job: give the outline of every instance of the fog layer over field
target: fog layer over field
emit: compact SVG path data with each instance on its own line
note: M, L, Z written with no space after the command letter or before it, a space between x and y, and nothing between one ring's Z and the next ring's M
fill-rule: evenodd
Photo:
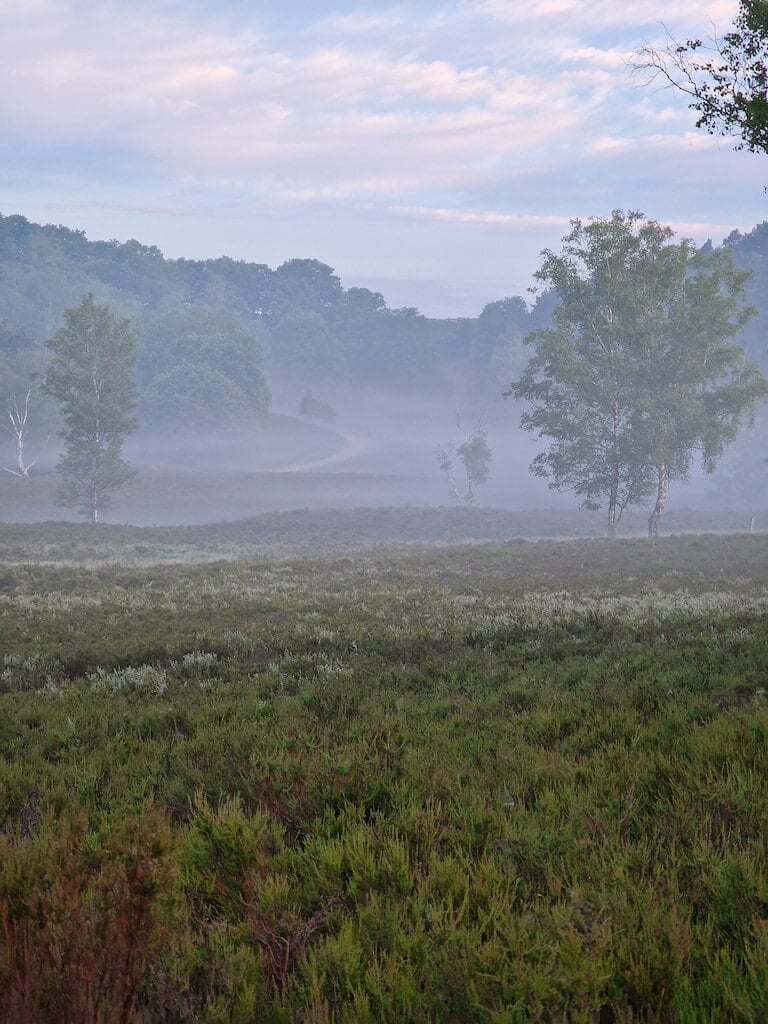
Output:
M114 495L102 521L142 526L198 524L234 520L294 509L349 509L369 507L460 507L435 456L436 448L462 439L462 432L484 421L493 458L490 479L477 489L476 506L514 511L573 510L574 532L584 533L585 521L572 494L555 492L528 470L542 443L519 427L519 409L500 398L490 414L476 409L462 417L453 404L368 392L335 399L336 421L330 426L290 413L271 412L264 426L249 432L232 430L185 435L137 433L126 444L125 455L138 472L135 482ZM740 446L713 476L698 472L688 484L675 483L670 497L671 510L728 511L728 525L747 528L751 515L768 503L759 499L767 487L754 478L744 481L744 493L734 486L731 471L744 449ZM0 518L8 522L82 519L75 511L55 503L55 442L51 442L29 479L20 480L4 473L0 480ZM642 507L634 518L634 530L641 528ZM460 463L455 469L456 483L463 484ZM529 521L528 534L536 534L535 522Z
M530 471L531 461L557 438L557 423L545 439L521 429L521 419L536 406L521 395L505 401L503 392L524 375L542 334L552 333L558 291L544 288L532 302L515 295L491 302L475 317L439 320L425 317L415 308L390 309L383 295L360 288L345 289L331 267L312 259L291 259L277 269L229 260L167 260L155 247L90 241L81 233L0 215L0 415L5 428L0 453L0 522L82 518L76 501L57 504L57 462L67 413L48 387L53 343L88 295L133 337L127 371L129 397L121 453L138 474L131 484L109 489L97 515L100 522L152 525L191 524L232 520L291 509L471 505L516 511L542 509L577 510L581 500L570 485L557 492ZM670 475L668 510L731 510L745 526L760 508L768 507L767 420L759 406L756 427L727 440L724 456L715 452L716 473L704 475L696 452L688 482L678 464ZM764 271L768 229L764 224L745 236L733 233L710 259L722 258L752 272L744 299L759 309L768 307L768 288ZM747 320L734 339L748 359L768 370L761 316ZM25 413L29 395L24 458L30 476L14 476L13 410ZM472 438L482 441L485 468L469 485L459 448ZM605 394L594 405L598 426L582 416L579 431L606 431ZM642 518L652 510L655 485L645 481L641 500L628 502ZM638 225L618 213L605 227L636 239ZM654 416L677 430L674 401ZM632 444L634 427L625 414L625 448ZM661 357L638 367L638 374L664 364ZM633 353L627 348L617 359L624 366ZM74 417L89 405L84 394ZM687 337L707 332L698 324ZM605 507L604 488L595 503Z

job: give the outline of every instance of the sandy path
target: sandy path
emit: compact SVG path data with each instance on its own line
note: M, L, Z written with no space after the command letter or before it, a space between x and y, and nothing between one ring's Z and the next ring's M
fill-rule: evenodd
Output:
M359 437L345 433L338 432L344 443L343 447L331 455L312 461L301 463L296 463L273 470L273 472L283 473L302 472L311 472L339 464L349 459L360 455L367 454L375 450L376 446L371 439Z

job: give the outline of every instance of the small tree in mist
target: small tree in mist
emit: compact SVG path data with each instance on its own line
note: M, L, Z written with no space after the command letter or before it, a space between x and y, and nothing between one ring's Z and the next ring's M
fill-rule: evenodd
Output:
M108 504L110 495L133 479L135 473L122 458L122 445L125 437L135 430L136 424L131 414L135 399L134 375L136 356L136 337L128 319L116 319L107 305L98 306L90 293L78 307L64 311L65 325L46 343L53 355L45 377L44 391L59 402L65 427L59 434L65 445L57 468L63 479L58 494L61 504L78 506L95 524Z
M31 429L30 418L30 400L32 392L29 388L21 405L16 394L12 395L7 407L7 414L10 425L3 424L4 431L10 435L13 440L15 451L16 468L2 466L5 471L22 478L28 477L30 471L38 461L41 453L30 461L27 460L26 449Z
M696 453L709 472L768 387L757 368L745 361L742 349L726 343L755 312L741 303L746 274L734 268L727 250L698 251L689 240L672 243L673 231L634 212L615 211L611 218L596 218L586 224L576 219L560 253L545 250L537 279L558 293L552 328L535 331L525 341L534 351L524 375L504 393L532 404L521 420L521 426L551 440L549 447L535 458L531 470L559 490L573 490L588 509L607 507L609 535L613 536L624 509L657 493L649 527L655 532L666 503L670 479L686 479Z
M312 394L311 390L307 389L304 393L299 405L299 414L331 425L335 420L335 411L330 404L318 398Z
M464 431L459 420L457 426L464 436L464 440L460 445L450 440L446 446L436 448L436 457L439 467L445 474L449 483L451 495L457 500L470 505L474 503L476 487L490 479L490 466L493 456L483 424L479 422L471 432ZM457 457L463 468L466 481L466 492L462 495L453 474L453 459Z
M37 383L43 371L45 362L43 348L29 337L23 327L14 327L0 320L0 443L8 443L13 449L13 459L2 469L22 479L28 477L55 429L54 405L41 395ZM30 448L35 448L35 457L29 457Z

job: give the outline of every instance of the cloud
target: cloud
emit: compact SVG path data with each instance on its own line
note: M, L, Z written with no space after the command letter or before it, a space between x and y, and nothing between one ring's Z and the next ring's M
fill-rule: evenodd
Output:
M762 219L764 173L760 157L731 153L731 143L696 131L684 97L671 90L651 90L629 74L623 60L649 37L663 38L663 22L680 37L731 24L737 0L422 0L385 0L383 5L341 0L297 4L152 0L0 0L0 143L5 211L67 219L100 237L139 236L179 255L206 255L213 251L277 264L292 255L314 254L335 266L394 278L427 276L467 284L487 298L525 288L539 251L567 233L571 215L609 214L614 207L639 208L702 242Z
M499 187L534 166L568 177L574 163L601 165L612 154L647 152L712 146L707 136L681 133L678 119L668 97L639 96L626 74L624 42L590 39L588 30L600 11L621 26L661 11L659 2L633 0L621 6L602 0L533 0L527 5L499 0L459 0L454 6L417 13L412 6L322 15L289 41L268 23L195 15L193 6L89 0L26 0L0 5L0 115L7 144L33 136L73 149L122 151L159 176L256 198L261 205L281 206L370 200L435 218L451 216L481 190ZM728 4L674 1L671 12L714 13ZM466 223L527 223L469 210ZM509 60L499 64L498 49L505 47Z
M705 151L717 148L720 144L719 140L703 133L686 132L680 135L658 133L635 138L608 136L600 136L591 141L588 146L588 151L594 154L606 154L639 152L644 153L656 150L681 151Z
M314 31L336 36L351 36L364 35L372 33L377 34L408 24L408 19L402 8L382 9L375 13L361 12L352 12L345 14L331 14L320 19L312 25Z
M447 223L511 228L518 229L562 228L567 231L574 219L589 220L593 218L582 214L564 215L515 214L491 211L469 211L461 209L431 208L420 206L392 206L391 211L399 216ZM662 218L656 218L671 227L679 235L693 237L700 241L710 237L718 238L727 235L735 226L731 223L704 221L688 221ZM739 230L746 231L750 227L738 226Z
M624 0L620 3L610 0L532 0L522 5L513 0L464 0L464 12L483 15L505 24L518 25L534 22L554 21L561 23L566 16L570 24L578 24L581 30L650 26L662 22L671 25L677 24L704 27L712 23L723 25L731 22L738 9L737 0L667 0L663 5L656 0Z
M724 238L735 228L743 232L749 231L755 225L742 223L736 225L732 222L683 221L673 219L667 222L679 236L692 237L700 243L708 238L718 240Z
M288 51L267 34L249 27L233 30L224 23L198 23L162 12L147 19L147 9L39 1L45 6L43 24L39 7L5 8L0 13L2 38L14 41L14 59L0 63L0 115L9 128L84 145L120 145L176 172L256 178L266 183L280 178L288 192L310 182L349 193L366 191L375 179L375 192L405 188L440 188L480 180L491 169L511 164L579 128L580 119L605 95L606 80L597 73L574 71L558 79L477 64L470 66L341 45Z
M489 211L470 211L458 209L434 208L419 206L392 206L391 211L400 216L443 222L476 225L485 225L520 228L561 227L568 228L573 217L558 215L515 214Z
M647 98L629 108L629 113L650 124L671 124L677 122L682 125L689 124L691 119L689 109L684 105L678 107L672 106L661 107Z
M613 48L604 49L592 46L575 46L560 51L557 58L563 63L569 63L575 61L588 64L592 67L609 71L619 70L623 72L631 55L632 51Z

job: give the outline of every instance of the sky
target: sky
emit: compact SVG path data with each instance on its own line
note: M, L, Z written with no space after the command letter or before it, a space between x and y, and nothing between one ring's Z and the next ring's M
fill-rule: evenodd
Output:
M344 283L381 290L390 306L412 305L431 316L477 315L488 301L528 292L543 248L557 248L573 217L608 216L614 208L638 210L699 241L720 241L733 229L747 230L766 219L768 168L765 157L733 151L733 142L698 131L684 96L631 75L625 62L640 45L663 41L667 31L682 39L728 29L738 5L730 0L428 0L401 4L278 0L122 0L0 0L0 213L82 229L92 238L138 239L174 258L232 257L277 266L288 258L316 258L334 267Z

